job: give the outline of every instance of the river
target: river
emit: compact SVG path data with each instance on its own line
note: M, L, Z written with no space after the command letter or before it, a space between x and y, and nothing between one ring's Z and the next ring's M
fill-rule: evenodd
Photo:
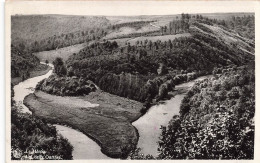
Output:
M156 105L151 107L146 114L133 123L133 124L137 129L139 133L139 139L137 147L139 147L143 150L141 152L146 155L151 153L154 157L158 155L157 151L159 138L161 131L160 129L161 125L166 126L169 122L173 116L179 114L179 110L181 102L185 95L185 93L181 93L183 94L178 94L169 100L166 101L162 104ZM69 141L74 148L72 154L74 159L111 159L103 154L98 144L88 137L82 133L78 131L68 127L60 125L54 125L59 133ZM24 98L29 94L34 92L37 83L44 79L49 77L52 73L52 69L49 72L43 75L28 79L14 86L14 99L19 106L22 106L22 112L27 112L31 113L30 111L23 103ZM180 88L184 88L189 89L194 85L195 81L200 80L207 78L208 77L204 76L192 81L182 84L176 86L176 89ZM50 63L49 66L53 67Z
M146 154L144 155L150 154L154 156L158 156L158 151L157 151L159 138L161 133L161 131L160 127L163 126L167 126L169 122L172 118L174 115L178 115L182 99L184 98L185 94L186 93L180 93L182 94L178 94L169 100L166 101L162 104L156 105L151 107L145 115L140 118L136 121L132 123L137 129L139 133L139 139L137 147L141 148L141 153ZM195 80L185 83L177 85L176 86L175 88L178 89L182 88L189 89L195 84L195 81L202 80L206 78L208 76L205 76L198 78Z
M73 157L73 159L77 160L80 159L111 159L105 155L101 152L101 149L98 144L88 137L82 133L78 131L68 127L60 125L54 125L59 133L64 137L67 138L70 143L74 148L72 153ZM50 70L49 72L44 75L39 76L27 79L14 86L14 96L13 98L19 106L23 106L21 111L25 113L31 113L31 112L23 103L24 98L29 94L34 92L37 83L44 79L49 77L52 73L53 70ZM53 65L49 64L49 66L53 67ZM40 62L42 63L40 64L46 64L44 63ZM90 105L92 105L91 102Z

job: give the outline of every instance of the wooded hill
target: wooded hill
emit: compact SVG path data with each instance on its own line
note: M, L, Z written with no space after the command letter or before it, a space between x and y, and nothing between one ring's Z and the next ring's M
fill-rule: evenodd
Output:
M249 66L238 67L234 66L227 69L215 69L213 78L204 80L196 83L183 100L180 111L180 116L174 116L167 127L162 127L162 132L161 139L159 143L159 159L254 159L254 134L255 128L254 124L255 106L255 76L254 68Z
M24 50L25 47L24 46L20 46L16 47L17 46L11 46L11 76L12 78L17 77L21 77L24 79L28 78L30 75L30 71L37 66L40 62L38 58L31 54L31 53Z
M22 45L32 52L36 52L56 49L89 41L99 39L106 34L104 30L110 25L108 20L104 17L88 16L77 16L55 15L17 15L11 17L11 37L13 45Z
M85 80L91 80L104 91L117 95L143 102L150 102L152 98L160 99L170 89L172 85L189 80L201 75L211 73L214 68L231 65L236 65L238 66L254 62L254 56L246 52L239 50L240 46L230 46L229 42L223 39L224 35L218 35L214 29L217 28L223 30L227 33L230 33L220 26L214 24L209 26L201 22L194 21L189 26L190 37L182 37L163 42L159 40L154 42L148 40L143 42L136 43L135 45L128 45L123 47L119 47L116 42L110 42L108 41L95 43L83 49L77 54L72 55L66 62L65 66L68 71L66 75L76 76ZM248 44L248 49L254 54L254 48L253 44ZM187 26L181 26L184 30ZM239 39L244 43L243 39Z

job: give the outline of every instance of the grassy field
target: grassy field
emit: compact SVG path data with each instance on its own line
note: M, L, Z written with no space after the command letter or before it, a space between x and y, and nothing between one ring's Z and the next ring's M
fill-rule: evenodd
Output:
M77 53L87 45L89 43L82 43L84 44L79 44L66 47L55 50L39 52L38 53L34 53L35 56L41 60L39 61L45 62L45 60L47 60L51 63L56 59L54 58L60 57L64 60L62 61L66 61L69 57L71 55L74 53Z
M148 42L150 39L153 43L154 42L158 40L161 40L162 42L167 41L170 39L171 40L173 40L180 37L188 37L192 36L188 33L185 33L181 34L171 35L155 36L139 37L134 38L130 38L114 39L109 41L115 41L117 42L119 46L123 46L127 43L130 43L132 45L136 45L134 44L138 41L142 41L144 42L147 38Z
M140 33L149 32L156 31L159 29L155 27L150 25L151 24L148 24L143 26L139 29L136 29L132 27L121 27L120 29L116 30L113 31L108 34L103 38L105 39L110 39L122 36L131 34Z
M51 95L40 91L38 91L25 97L24 104L32 111L35 116L45 119L51 123L57 124L64 124L79 130L97 142L101 147L102 152L111 157L124 158L133 147L135 147L138 141L138 131L130 124L141 116L140 110L143 106L141 103L131 100L106 93L99 90L91 93L89 95L80 97L63 97Z
M30 72L30 78L37 77L35 76L40 76L45 74L51 70L51 67L46 65L40 64L34 69L34 70ZM11 78L11 82L14 86L15 85L22 81L22 78L21 77L17 77L15 78Z

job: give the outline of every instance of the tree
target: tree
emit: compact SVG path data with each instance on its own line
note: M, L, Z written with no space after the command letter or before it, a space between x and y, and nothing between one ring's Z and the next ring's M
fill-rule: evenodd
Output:
M53 61L54 69L54 73L55 73L59 76L65 76L67 74L67 70L63 62L62 58L58 57Z

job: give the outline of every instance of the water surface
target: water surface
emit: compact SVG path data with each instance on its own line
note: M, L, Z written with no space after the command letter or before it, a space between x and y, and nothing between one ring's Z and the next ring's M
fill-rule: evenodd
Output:
M146 154L144 155L150 154L154 156L158 156L158 150L157 152L159 138L161 133L161 126L167 126L169 122L172 118L174 115L178 115L182 99L184 98L185 94L186 93L181 93L168 100L166 100L165 103L157 105L151 107L146 114L133 123L133 124L137 129L139 133L139 139L137 147L141 148L141 153ZM180 88L190 89L195 83L195 81L202 80L206 78L207 78L207 76L203 76L193 81L177 85L175 89Z
M88 137L81 132L78 131L68 127L60 125L55 125L58 132L59 133L64 137L68 139L68 140L74 148L73 153L72 151L73 159L109 159L109 157L108 157L102 153L98 144ZM14 99L18 105L18 106L22 106L22 110L20 110L24 113L31 113L31 112L23 103L24 98L31 93L33 93L38 82L39 82L44 79L49 77L52 73L53 70L50 70L49 72L44 75L39 76L27 79L14 86ZM92 106L93 105L89 102L85 102L88 104ZM49 64L52 68L54 66L50 64Z

